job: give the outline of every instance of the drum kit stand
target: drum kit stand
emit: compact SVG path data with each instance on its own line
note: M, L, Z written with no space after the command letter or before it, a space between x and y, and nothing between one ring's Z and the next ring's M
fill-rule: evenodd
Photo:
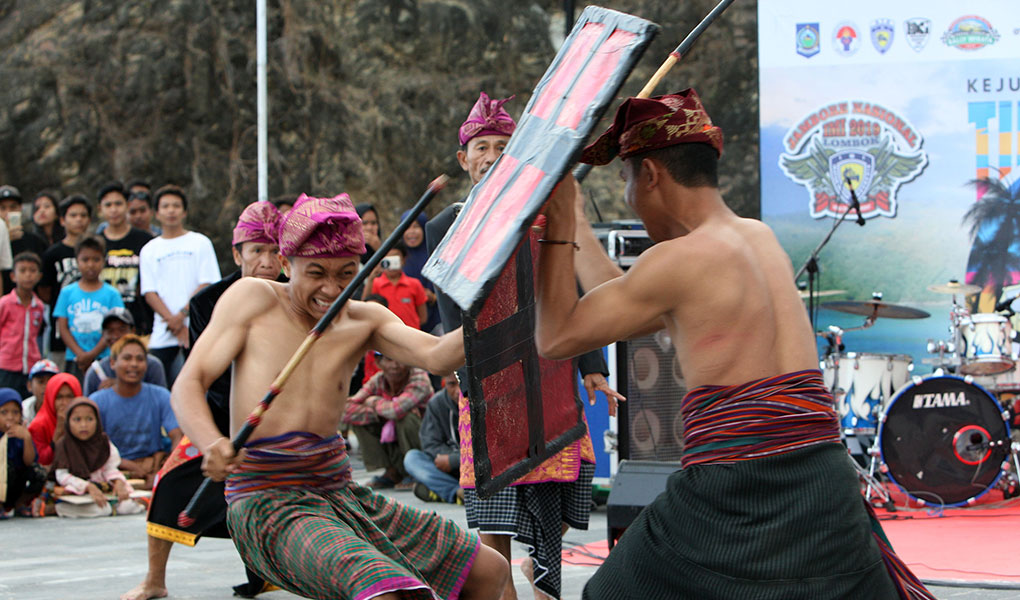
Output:
M1009 427L1020 411L1020 343L1014 343L1011 305L1015 297L996 305L994 312L972 314L961 301L982 289L955 280L927 287L930 292L952 295L948 340L927 340L927 352L935 356L922 360L935 370L927 376L912 375L914 361L910 355L845 352L844 334L873 327L878 319L923 319L931 316L928 312L907 306L884 302L876 292L870 301L831 301L818 304L818 298L846 293L840 290L816 290L817 255L849 213L848 207L796 275L808 274L807 289L801 292L816 330L818 308L864 316L862 325L844 330L834 325L816 333L828 343L820 365L826 385L832 390L843 440L861 480L862 491L868 501L895 511L888 487L881 480L888 480L919 504L939 508L971 505L992 489L1002 489L1005 499L1020 495L1020 438L1014 439Z
M884 302L877 293L870 302L840 301L821 303L821 308L865 316L863 325L845 330L834 326L816 334L829 342L821 366L826 384L832 390L843 439L853 457L867 499L894 511L889 492L879 479L888 478L909 497L926 506L944 507L971 505L993 488L1002 489L1006 499L1020 494L1017 475L1020 471L1020 442L1011 439L1010 422L1020 404L1020 374L1017 369L1019 344L1014 345L1010 314L986 313L972 314L956 298L979 292L981 288L953 281L927 287L932 292L951 294L949 340L928 340L927 351L936 356L922 361L935 367L931 376L912 376L913 360L909 355L844 352L844 334L872 327L878 318L911 319L929 318L930 313L911 307ZM1003 311L1011 313L1006 302Z

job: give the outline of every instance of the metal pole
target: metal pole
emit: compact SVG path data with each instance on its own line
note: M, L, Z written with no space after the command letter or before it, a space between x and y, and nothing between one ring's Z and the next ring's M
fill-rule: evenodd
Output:
M267 131L268 116L267 95L267 80L266 76L267 58L266 0L256 0L257 38L257 146L258 201L268 201L268 154Z

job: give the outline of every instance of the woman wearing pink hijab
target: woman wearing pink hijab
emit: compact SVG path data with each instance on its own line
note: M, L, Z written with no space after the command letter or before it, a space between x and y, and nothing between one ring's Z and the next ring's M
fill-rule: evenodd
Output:
M54 442L64 434L64 421L66 417L66 409L73 399L82 395L82 388L77 378L67 373L60 373L53 376L47 384L42 405L29 427L37 451L39 464L48 467L54 460Z

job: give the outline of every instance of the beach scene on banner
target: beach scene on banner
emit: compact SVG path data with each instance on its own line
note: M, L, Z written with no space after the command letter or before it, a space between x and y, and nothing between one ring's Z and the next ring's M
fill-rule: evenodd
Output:
M762 219L774 229L799 270L845 212L851 213L817 254L815 289L823 292L815 318L816 329L862 327L867 309L854 313L839 309L843 302L900 305L930 314L883 315L883 308L872 326L842 336L845 351L890 353L911 356L915 373L927 373L939 364L939 343L961 345L960 315L989 315L1020 290L1020 244L1017 239L1020 216L1020 76L1015 61L1020 35L1010 2L986 0L969 4L966 9L949 4L860 2L852 7L769 0L759 4ZM1001 309L1003 321L1019 322ZM859 214L852 208L854 195L859 202ZM829 344L820 337L820 350Z

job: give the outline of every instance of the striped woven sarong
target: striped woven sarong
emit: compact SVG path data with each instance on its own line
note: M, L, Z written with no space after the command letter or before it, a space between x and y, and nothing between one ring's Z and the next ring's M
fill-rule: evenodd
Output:
M706 386L697 388L686 395L681 407L684 423L684 453L681 464L686 467L696 464L722 464L759 458L791 451L818 443L840 442L839 430L831 393L826 389L820 371L807 371L783 375L734 386Z
M309 598L366 600L385 593L402 590L402 597L426 600L458 597L479 547L478 537L435 514L407 507L352 482L343 439L338 436L324 439L313 434L298 432L259 440L249 445L237 472L226 478L227 522L233 539L246 565L265 579L296 594Z
M694 389L682 401L685 429L683 469L671 475L665 491L639 515L584 590L584 598L610 599L639 597L643 600L664 599L754 598L764 600L848 598L928 600L934 598L893 552L862 496L857 478L839 438L837 418L820 373L812 369L731 386L711 386ZM678 565L675 569L663 570L662 564Z

